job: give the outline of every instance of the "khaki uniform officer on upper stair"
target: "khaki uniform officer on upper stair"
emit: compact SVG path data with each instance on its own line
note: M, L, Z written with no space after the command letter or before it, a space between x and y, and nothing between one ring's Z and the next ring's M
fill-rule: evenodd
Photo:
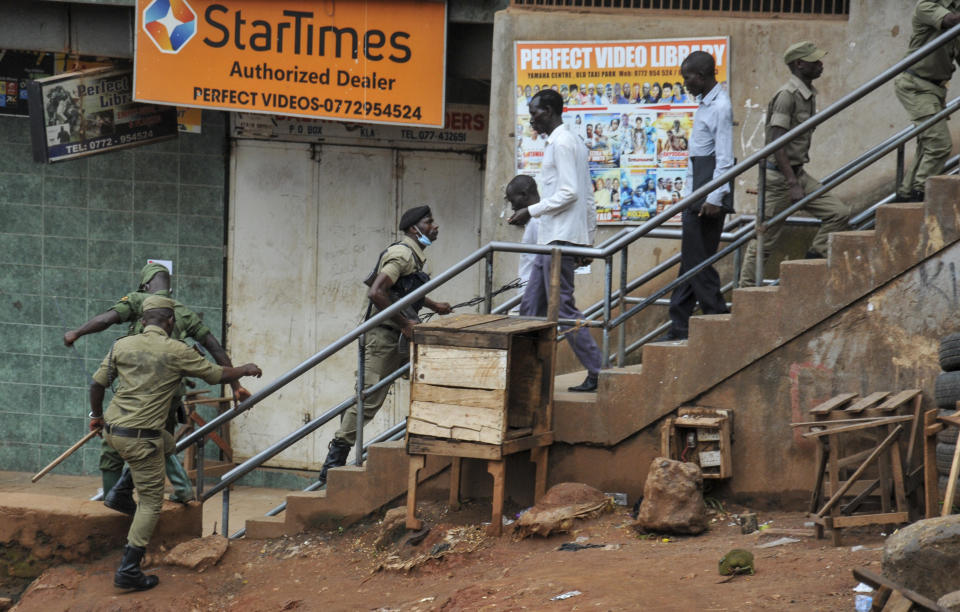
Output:
M792 74L788 82L779 89L768 105L766 124L765 144L769 144L812 116L816 111L816 90L811 83L822 74L823 66L821 60L825 53L808 40L789 46L784 55L784 60ZM796 137L774 153L774 161L767 161L764 219L770 219L821 186L820 182L806 172L804 166L809 160L812 130ZM822 258L827 256L828 238L830 233L847 229L850 210L848 206L830 193L826 193L806 204L804 209L821 221L821 225L807 253L807 258ZM741 269L740 286L752 286L756 284L756 239L749 244ZM768 228L764 235L763 254L768 256L780 237L783 225Z
M954 63L960 60L960 38L955 38L897 76L894 81L895 93L914 123L920 123L945 108L946 86L955 69ZM915 162L897 189L897 201L923 201L925 196L925 183L927 178L941 174L952 149L952 139L945 118L918 135ZM908 53L913 52L931 40L960 23L960 0L921 0L915 6L912 21L913 32L910 39Z

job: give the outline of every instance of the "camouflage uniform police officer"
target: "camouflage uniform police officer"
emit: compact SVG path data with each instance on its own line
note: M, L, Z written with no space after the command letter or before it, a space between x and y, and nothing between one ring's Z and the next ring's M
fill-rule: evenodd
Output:
M141 590L152 588L159 582L157 577L143 575L140 564L160 513L163 497L165 458L173 452L175 445L172 435L163 429L168 416L170 403L179 387L182 375L199 377L210 384L229 382L244 376L261 376L261 371L254 363L236 367L222 367L209 362L185 344L168 337L175 327L174 300L153 294L142 301L144 333L118 339L94 375L90 388L91 430L103 427L104 441L127 463L139 500L129 531L121 565L114 577L114 583L118 588ZM102 405L106 387L116 381L116 390L105 414Z
M913 122L920 123L944 109L947 83L955 70L954 64L960 59L960 38L955 38L918 62L896 77L894 81L895 93ZM952 139L945 118L918 135L916 156L912 166L897 189L897 201L923 201L925 194L925 183L927 178L941 174L952 149ZM960 23L960 0L922 0L917 3L913 13L912 23L913 31L910 39L908 54L913 52L931 40Z
M108 310L94 317L77 329L65 332L64 343L69 346L82 336L101 331L114 324L130 322L128 335L139 334L144 330L140 320L143 310L143 302L151 295L170 297L170 276L166 267L157 263L148 263L141 269L141 278L138 291L127 294ZM182 341L188 337L205 347L219 365L228 366L232 365L228 356L208 327L204 325L198 314L175 300L175 328L170 337ZM109 493L121 479L123 463L118 454L104 442L101 452L100 464L105 502L112 508L130 514L134 511L132 499L132 483L128 477L122 478L122 485L112 497ZM166 472L173 486L172 500L184 502L194 499L194 492L186 472L174 454L167 458ZM177 425L177 412L182 407L181 398L185 390L182 384L172 401L165 429L172 435ZM233 383L234 396L241 401L251 394L237 383Z
M792 74L788 82L779 89L767 106L765 142L769 144L812 116L816 111L816 90L811 83L822 74L822 59L825 53L808 40L789 46L784 55L784 59ZM807 195L821 187L820 182L805 171L804 166L809 160L812 130L796 137L774 153L773 160L767 160L764 219L770 219ZM850 212L849 207L830 193L826 193L805 204L804 209L822 222L807 253L808 258L826 258L829 233L847 229ZM755 286L756 252L756 239L748 245L741 270L740 286ZM767 228L764 234L763 253L767 257L781 236L783 224Z
M437 239L439 227L435 222L428 206L419 206L407 211L402 215L399 228L404 234L401 240L391 245L381 254L375 270L368 279L370 303L366 319L425 284L429 277L423 269L426 262L424 249ZM422 301L403 311L365 333L364 356L364 387L372 386L407 362L410 356L397 344L401 336L412 340L413 326L419 322L417 311L424 305L438 314L447 314L452 311L449 304L435 302L425 297ZM339 428L329 446L329 452L320 472L319 481L325 483L329 468L345 465L351 447L355 444L358 416L357 406L353 405L344 414ZM385 387L366 397L363 403L364 424L373 418L383 404L390 387Z

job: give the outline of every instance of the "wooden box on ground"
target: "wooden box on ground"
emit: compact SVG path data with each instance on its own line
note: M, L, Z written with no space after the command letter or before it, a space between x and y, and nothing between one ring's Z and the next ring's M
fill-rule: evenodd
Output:
M460 315L432 323L419 325L415 328L411 370L410 410L407 423L408 434L451 440L500 445L513 438L551 430L550 411L553 382L552 367L555 339L555 325L546 322L513 318L500 315Z
M692 407L678 409L678 416L666 419L661 429L661 454L671 459L695 463L701 467L703 478L710 479L724 479L732 476L732 455L731 451L732 413L726 410Z
M553 442L552 419L552 401L556 339L556 323L495 315L460 315L415 327L411 361L411 389L406 443L410 461L407 506L407 527L420 530L422 522L415 517L417 476L428 454L451 456L450 506L458 506L462 458L483 459L494 481L490 532L499 536L505 488L505 455L528 450L536 467L534 499L539 499L546 489L547 448Z

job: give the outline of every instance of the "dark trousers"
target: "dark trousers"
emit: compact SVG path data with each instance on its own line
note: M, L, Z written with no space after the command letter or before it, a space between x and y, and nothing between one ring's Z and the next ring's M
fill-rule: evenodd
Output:
M669 310L673 332L686 335L688 331L689 319L695 309L696 303L700 303L703 314L720 314L729 312L720 290L720 278L713 266L709 266L674 290L671 297ZM716 253L718 249L725 216L710 218L698 216L698 212L687 209L682 212L681 264L679 274L683 274Z
M520 316L545 316L547 312L550 278L551 255L538 255L535 260L525 287L520 307ZM589 375L596 375L601 367L602 357L599 348L586 327L582 327L566 336L574 353L587 370ZM562 256L561 262L559 319L583 319L584 315L576 307L573 294L574 290L574 271L576 267L575 258L571 256Z

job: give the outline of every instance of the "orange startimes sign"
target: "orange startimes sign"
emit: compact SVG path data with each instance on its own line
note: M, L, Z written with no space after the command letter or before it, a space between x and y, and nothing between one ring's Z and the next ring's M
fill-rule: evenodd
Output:
M424 0L137 0L134 99L143 102L365 122L419 125L442 127L444 114L446 2Z

